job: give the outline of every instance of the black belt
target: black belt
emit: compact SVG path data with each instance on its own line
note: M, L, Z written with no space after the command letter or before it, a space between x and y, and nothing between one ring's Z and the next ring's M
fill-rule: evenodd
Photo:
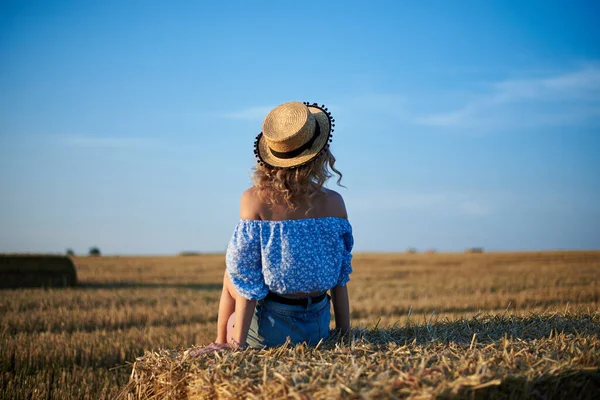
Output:
M270 291L265 298L265 299L269 300L283 304L290 305L301 305L306 306L310 304L314 304L319 302L327 296L326 292L318 296L313 297L297 298L291 298L280 296Z

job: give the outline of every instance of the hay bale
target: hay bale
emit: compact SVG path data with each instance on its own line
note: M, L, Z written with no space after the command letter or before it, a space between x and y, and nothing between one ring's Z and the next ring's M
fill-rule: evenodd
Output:
M43 287L58 287L75 286L77 279L75 266L70 258L65 256L43 255L32 255L0 254L0 288Z
M554 314L550 315L518 316L479 314L473 318L433 323L408 323L404 326L357 328L347 336L335 335L316 346L287 344L264 350L229 351L194 358L191 353L195 348L176 350L161 349L149 351L135 360L129 382L116 398L124 400L163 399L228 399L251 398L260 399L294 398L309 399L368 398L456 398L467 399L548 398L582 399L595 398L600 389L599 314Z

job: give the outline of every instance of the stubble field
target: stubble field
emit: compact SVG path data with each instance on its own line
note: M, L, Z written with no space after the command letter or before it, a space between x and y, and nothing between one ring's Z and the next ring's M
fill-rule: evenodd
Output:
M74 257L80 284L76 288L0 290L0 399L97 399L123 397L165 396L199 398L253 397L257 398L468 397L539 398L571 396L590 399L600 388L600 310L599 301L600 252L543 252L533 253L463 254L356 254L353 261L354 272L349 285L353 331L352 337L332 338L316 349L290 346L273 350L230 353L191 360L184 350L213 341L224 266L224 255L157 257ZM131 382L132 364L139 356Z

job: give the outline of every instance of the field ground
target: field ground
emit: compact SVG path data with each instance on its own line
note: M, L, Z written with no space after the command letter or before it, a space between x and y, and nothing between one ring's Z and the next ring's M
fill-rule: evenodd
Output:
M214 339L218 303L224 266L224 255L161 257L74 257L80 286L66 289L26 289L0 290L0 399L93 399L114 398L128 385L134 360L153 349L136 363L136 382L130 384L129 389L154 391L158 395L185 393L191 397L224 397L253 394L257 397L375 397L489 397L517 398L534 395L559 398L575 394L584 399L600 387L600 315L599 300L600 252L542 252L534 253L462 254L356 254L353 263L355 272L349 285L354 339L332 339L316 350L302 346L227 354L196 360L186 358L185 352L170 352L208 343ZM149 372L182 383L166 388L149 381Z

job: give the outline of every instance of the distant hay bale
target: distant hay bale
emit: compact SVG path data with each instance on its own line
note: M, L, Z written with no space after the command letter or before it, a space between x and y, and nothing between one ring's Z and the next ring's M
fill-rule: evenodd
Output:
M465 251L465 253L471 254L474 253L483 253L484 251L483 247L470 247L472 248L467 248Z
M70 258L65 256L43 255L32 255L0 254L0 288L44 287L58 287L75 286L77 279L75 266Z
M437 253L437 250L432 248L430 248L426 250L426 253L429 254L433 254Z

